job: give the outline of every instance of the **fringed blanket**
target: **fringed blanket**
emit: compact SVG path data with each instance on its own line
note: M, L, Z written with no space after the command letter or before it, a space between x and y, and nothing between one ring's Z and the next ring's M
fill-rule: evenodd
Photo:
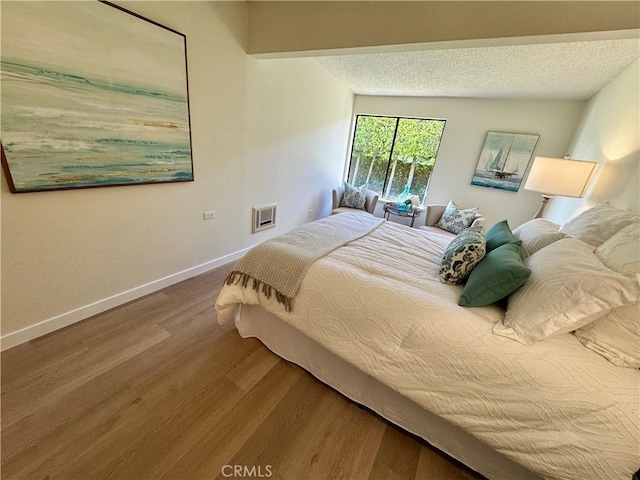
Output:
M279 303L284 304L286 311L291 311L294 298L308 269L315 261L339 247L362 237L377 228L384 220L373 216L355 213L341 213L304 225L287 233L261 243L248 252L235 266L226 279L226 285L241 284L243 288L252 288L269 298L274 295Z

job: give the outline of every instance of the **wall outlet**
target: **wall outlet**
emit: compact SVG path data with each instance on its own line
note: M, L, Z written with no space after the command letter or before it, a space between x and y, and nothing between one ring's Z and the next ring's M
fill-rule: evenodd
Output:
M211 210L213 211L205 211L203 214L204 221L205 220L215 219L215 211Z
M311 219L313 218L313 211L314 210L310 209L308 211L308 218Z

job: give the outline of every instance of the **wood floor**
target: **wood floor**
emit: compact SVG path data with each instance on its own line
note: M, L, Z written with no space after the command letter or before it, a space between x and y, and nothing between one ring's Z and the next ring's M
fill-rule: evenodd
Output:
M478 475L366 409L357 406L298 367L277 357L255 339L241 339L232 325L218 326L213 305L229 267L223 267L2 353L1 362L1 454L3 479L115 479L119 480L261 478L286 479L479 479Z

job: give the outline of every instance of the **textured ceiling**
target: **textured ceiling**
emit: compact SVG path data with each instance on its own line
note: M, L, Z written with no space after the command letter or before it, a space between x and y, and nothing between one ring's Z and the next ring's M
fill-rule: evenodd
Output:
M380 53L315 57L318 61L355 93L365 95L466 97L487 98L574 99L588 99L608 82L640 56L640 38L627 39L585 41L561 43L446 49L389 53Z

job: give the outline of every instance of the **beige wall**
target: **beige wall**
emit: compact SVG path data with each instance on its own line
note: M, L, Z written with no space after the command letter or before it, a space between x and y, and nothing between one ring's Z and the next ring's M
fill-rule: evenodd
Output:
M118 2L129 9L187 35L187 44L195 182L22 194L9 194L5 178L1 178L2 250L2 325L3 345L56 328L171 281L177 273L215 265L216 261L307 221L308 209L313 209L313 219L329 211L331 188L341 180L351 115L353 95L314 60L303 59L259 61L245 55L247 32L247 5L242 2ZM278 227L254 235L250 234L251 205L278 202ZM216 210L216 220L203 221L204 210ZM7 334L38 324L35 328L7 338Z
M373 2L347 1L334 2L304 1L250 1L249 30L249 53L270 55L291 52L319 51L340 48L357 48L377 46L493 39L523 39L528 36L555 35L570 35L588 32L609 32L640 28L640 3L632 1L378 1Z
M522 185L517 193L470 185L487 132L492 131L540 135L534 154L548 156L563 155L567 151L585 105L584 101L540 101L489 99L381 97L367 96L356 96L355 113L366 114L387 114L414 117L445 119L446 125L425 202L446 204L452 198L461 209L477 206L486 217L488 227L503 219L507 219L512 228L533 217L540 204L540 194L523 190Z
M607 200L617 207L636 212L640 210L640 63L636 61L600 90L588 103L569 152L572 157L577 159L595 161L601 164L584 198L576 199L558 197L552 200L544 216L560 224L566 222L570 217L599 202Z

